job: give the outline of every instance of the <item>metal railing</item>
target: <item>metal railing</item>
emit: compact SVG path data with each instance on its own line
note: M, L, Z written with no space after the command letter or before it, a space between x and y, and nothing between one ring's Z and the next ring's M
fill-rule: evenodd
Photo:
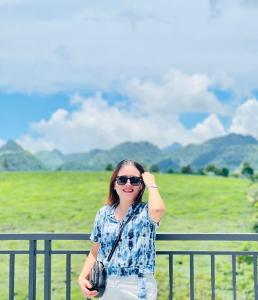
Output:
M53 255L66 255L66 273L65 277L66 287L66 300L71 300L71 259L72 255L84 254L88 254L90 251L68 250L52 250L52 241L85 241L89 240L90 234L43 234L0 234L0 241L28 241L29 245L28 250L14 250L10 249L4 250L0 250L0 255L9 255L9 300L13 300L15 296L15 287L14 283L15 273L15 259L17 255L28 255L29 260L28 297L29 300L36 300L36 283L37 275L36 268L38 255L43 255L44 259L44 300L51 300L51 262ZM211 299L215 300L215 260L216 256L225 255L231 257L232 273L232 287L233 299L237 300L236 269L236 260L237 256L252 256L253 272L253 289L254 299L258 300L257 269L257 260L258 252L254 251L210 251L188 250L167 250L155 252L158 255L167 256L169 260L169 264L168 268L169 274L169 299L173 300L174 257L178 255L186 255L190 257L189 284L189 299L194 300L195 298L194 263L195 256L206 255L210 257L210 279ZM212 234L206 234L202 233L198 234L181 234L159 233L156 237L156 241L250 241L258 242L258 234L235 234L237 233L229 234L218 233ZM37 247L38 241L44 241L44 249L40 251Z

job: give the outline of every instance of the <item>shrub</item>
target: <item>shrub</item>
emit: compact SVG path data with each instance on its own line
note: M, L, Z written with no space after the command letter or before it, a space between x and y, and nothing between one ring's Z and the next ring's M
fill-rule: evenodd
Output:
M159 173L159 171L160 171L158 166L156 165L151 165L150 168L150 172L155 173Z
M113 171L113 166L110 162L109 165L108 163L105 169L107 171Z
M193 168L192 170L191 165L185 165L187 166L183 166L181 169L181 173L184 174L192 174L193 172Z

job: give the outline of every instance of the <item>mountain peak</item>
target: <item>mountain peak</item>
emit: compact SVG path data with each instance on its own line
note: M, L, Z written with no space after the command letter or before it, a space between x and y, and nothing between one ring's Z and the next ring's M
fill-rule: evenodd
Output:
M230 134L220 137L211 139L204 143L205 144L209 144L224 145L222 146L229 145L258 145L258 142L253 136L249 135L245 135L234 133L230 133Z
M22 147L13 140L8 140L10 141L7 141L5 145L3 145L0 149L1 152L10 151L15 152L20 151L24 151Z
M162 151L164 153L170 153L180 149L183 147L180 143L175 142L175 143L172 144L163 148Z

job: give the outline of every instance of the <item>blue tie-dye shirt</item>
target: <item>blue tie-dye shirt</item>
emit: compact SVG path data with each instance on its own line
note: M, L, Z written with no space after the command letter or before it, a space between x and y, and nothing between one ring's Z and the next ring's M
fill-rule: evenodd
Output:
M97 212L93 228L90 238L91 241L100 243L100 246L97 259L102 261L106 267L108 275L119 276L135 275L145 273L154 273L155 269L155 249L156 229L160 224L149 218L148 211L148 203L141 202L137 204L132 204L129 208L127 213L123 220L118 220L115 215L115 209L117 205L106 205ZM107 261L108 256L117 237L121 226L134 211L135 214L126 226L123 231L121 239L109 263Z

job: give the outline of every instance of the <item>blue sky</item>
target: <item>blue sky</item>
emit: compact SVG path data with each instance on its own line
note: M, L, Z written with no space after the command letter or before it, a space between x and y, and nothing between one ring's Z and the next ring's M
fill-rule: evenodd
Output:
M87 1L83 0L69 1L0 0L0 146L10 139L14 139L29 151L59 149L66 153L86 151L95 148L109 148L121 142L147 140L161 147L177 142L185 145L189 143L200 143L208 139L233 132L252 135L258 138L258 75L257 38L258 2L249 0L206 0L188 1L184 0L140 1Z
M1 93L0 96L1 109L0 112L0 134L1 138L6 139L15 139L27 132L30 128L30 123L49 118L54 111L61 107L62 107L68 110L70 106L69 101L69 96L62 94L44 95L36 94L28 95L20 93L15 93L7 94Z

